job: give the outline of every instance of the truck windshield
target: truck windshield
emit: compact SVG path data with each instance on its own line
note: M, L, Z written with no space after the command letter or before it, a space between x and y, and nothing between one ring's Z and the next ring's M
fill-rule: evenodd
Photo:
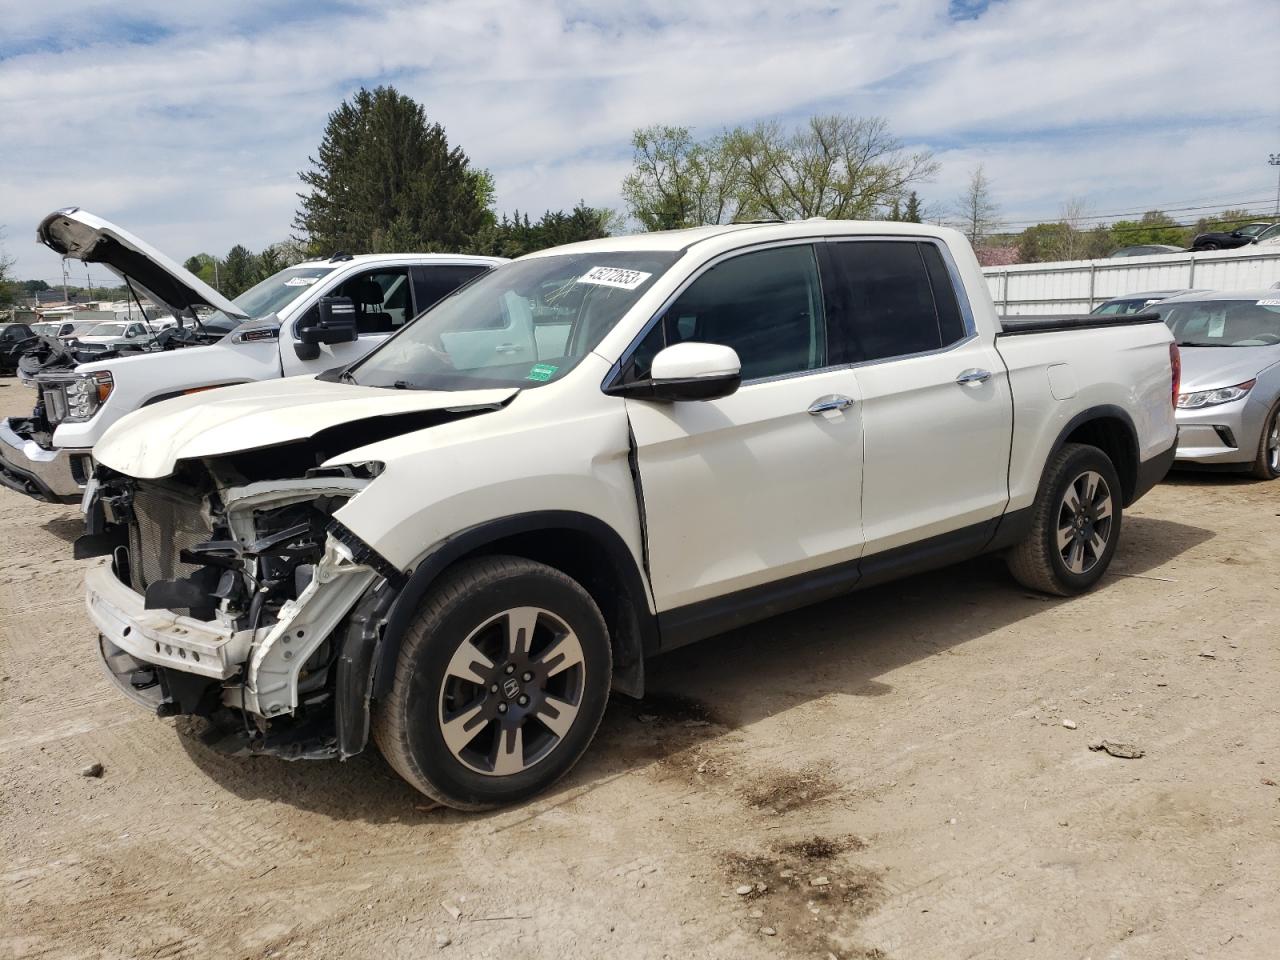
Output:
M244 311L250 319L254 319L278 312L307 291L323 277L336 268L325 266L318 267L308 266L287 268L263 280L233 299L233 303ZM202 318L206 325L214 317L233 326L243 321L230 317L220 311L215 311L210 317Z
M561 378L589 353L663 273L680 257L682 253L625 251L553 255L516 261L491 271L442 300L352 368L346 378L367 386L444 390L458 390L502 386L535 387Z
M1258 300L1221 300L1190 302L1173 305L1162 310L1163 318L1180 346L1231 347L1268 346L1280 344L1280 296Z

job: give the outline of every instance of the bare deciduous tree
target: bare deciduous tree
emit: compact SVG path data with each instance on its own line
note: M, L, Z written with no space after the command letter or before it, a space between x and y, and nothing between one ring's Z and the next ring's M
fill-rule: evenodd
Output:
M992 197L990 182L986 176L983 165L979 164L971 174L968 186L964 192L957 200L955 210L955 226L965 233L971 244L977 246L981 240L998 230L1001 225L998 206Z

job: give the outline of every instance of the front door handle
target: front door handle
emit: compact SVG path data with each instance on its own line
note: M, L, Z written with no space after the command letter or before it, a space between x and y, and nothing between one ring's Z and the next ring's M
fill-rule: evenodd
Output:
M831 394L818 398L807 408L807 412L812 415L819 415L825 412L843 410L853 405L855 401L846 395Z
M510 354L518 352L519 348L515 343L504 343L496 346L495 348L495 352L505 354Z
M962 372L956 379L956 383L962 385L973 385L985 383L991 376L991 372L987 370L975 368L971 368Z

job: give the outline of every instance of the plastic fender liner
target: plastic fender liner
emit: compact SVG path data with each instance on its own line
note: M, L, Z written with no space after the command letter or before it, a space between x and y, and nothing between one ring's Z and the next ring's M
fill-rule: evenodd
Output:
M334 717L338 756L342 759L358 754L367 746L370 728L370 707L373 690L373 660L378 647L382 627L399 591L383 580L366 593L349 616L338 659L336 672Z

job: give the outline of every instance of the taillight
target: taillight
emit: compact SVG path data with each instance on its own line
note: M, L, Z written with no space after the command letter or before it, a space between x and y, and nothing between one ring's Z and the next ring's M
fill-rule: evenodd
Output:
M1180 350L1176 342L1170 342L1169 349L1171 368L1172 394L1172 403L1176 409L1180 391L1181 371L1182 367L1181 362Z

